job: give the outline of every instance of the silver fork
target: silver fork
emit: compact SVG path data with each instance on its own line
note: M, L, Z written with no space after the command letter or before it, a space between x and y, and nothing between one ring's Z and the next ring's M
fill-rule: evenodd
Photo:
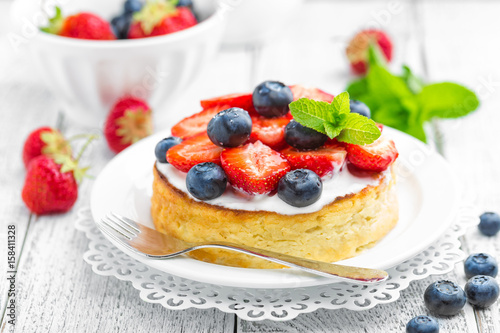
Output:
M205 248L216 248L235 251L264 259L273 262L321 276L369 284L382 282L388 278L388 273L382 270L353 267L323 262L296 257L263 249L259 249L244 245L227 242L211 242L192 244L162 233L138 223L128 218L114 213L110 213L98 221L97 225L101 231L112 239L139 255L149 258L162 260L171 258L195 250Z

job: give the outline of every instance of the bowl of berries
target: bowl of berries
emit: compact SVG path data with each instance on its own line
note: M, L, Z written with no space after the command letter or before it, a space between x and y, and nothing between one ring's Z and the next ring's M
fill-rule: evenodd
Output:
M52 1L40 1L16 0L12 9L13 22L18 22L19 33L23 31L22 22L35 22L39 32L29 39L31 52L35 63L49 86L60 100L61 106L69 117L84 125L95 126L103 122L110 107L117 99L125 95L131 95L148 101L154 109L160 110L186 87L200 72L217 49L224 30L224 23L216 0L111 0L105 1L91 0L57 1L61 5L54 6Z

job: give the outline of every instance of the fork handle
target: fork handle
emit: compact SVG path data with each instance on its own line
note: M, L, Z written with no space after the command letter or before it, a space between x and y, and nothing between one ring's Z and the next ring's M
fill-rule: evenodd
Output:
M289 255L243 245L226 242L219 242L217 243L204 243L193 246L189 251L204 248L216 248L235 251L253 256L290 267L296 268L314 274L330 278L334 277L344 280L355 280L364 283L378 283L386 280L389 276L386 271L375 269L363 268L340 265L302 258Z

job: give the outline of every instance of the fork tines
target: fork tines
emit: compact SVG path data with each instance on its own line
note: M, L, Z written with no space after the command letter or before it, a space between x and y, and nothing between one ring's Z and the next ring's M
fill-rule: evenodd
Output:
M101 230L105 231L107 235L113 234L119 238L122 237L126 238L127 240L131 240L137 236L141 232L136 223L128 218L124 217L112 212L103 217L98 225L101 226Z

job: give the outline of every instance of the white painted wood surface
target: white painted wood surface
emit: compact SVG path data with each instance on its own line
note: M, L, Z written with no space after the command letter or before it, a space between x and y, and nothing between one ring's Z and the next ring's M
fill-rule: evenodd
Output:
M439 277L432 277L411 285L397 302L361 312L320 310L286 322L247 322L216 310L173 311L140 301L136 290L127 283L93 274L81 257L88 243L84 235L74 229L73 222L78 208L87 206L92 181L83 184L77 204L69 214L37 218L31 216L23 206L20 195L24 174L20 153L24 138L34 128L43 124L55 126L59 115L55 101L34 72L26 54L12 54L5 37L5 28L3 24L0 28L0 205L0 277L0 314L5 310L7 285L3 277L6 270L5 237L7 224L16 223L18 235L18 251L21 255L17 278L18 299L16 332L338 332L403 332L407 321L416 315L427 313L422 298L426 286ZM283 40L267 45L233 49L223 48L218 57L171 109L181 108L195 112L199 99L235 91L249 91L257 83L265 79L278 79L288 83L300 83L317 86L333 93L343 90L350 77L343 53L346 41L358 29L377 22L392 34L396 48L394 69L404 62L432 81L455 80L479 91L482 102L481 110L465 119L441 123L445 154L469 191L471 199L482 210L500 211L500 141L497 128L500 124L500 41L497 36L500 31L500 3L491 1L352 1L309 1L293 28L283 32ZM449 318L440 318L441 332L500 332L500 309L496 303L491 309L476 311L467 305L460 315ZM485 251L500 258L499 237L486 238L473 229L465 236L464 249L469 252ZM93 164L93 173L97 173L112 156L101 140L86 159ZM447 276L464 284L462 266ZM77 125L64 122L65 133L81 132ZM9 2L0 2L0 19L5 16ZM161 119L173 122L185 115L173 114ZM3 317L0 333L10 329Z

